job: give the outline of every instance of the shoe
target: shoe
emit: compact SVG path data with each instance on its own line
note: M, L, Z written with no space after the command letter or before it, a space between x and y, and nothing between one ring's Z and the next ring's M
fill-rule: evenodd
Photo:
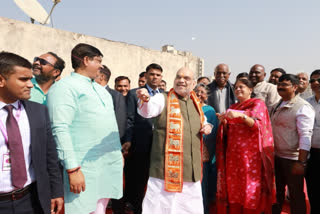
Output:
M127 202L126 202L124 206L124 213L127 214L134 214L134 207L131 203Z

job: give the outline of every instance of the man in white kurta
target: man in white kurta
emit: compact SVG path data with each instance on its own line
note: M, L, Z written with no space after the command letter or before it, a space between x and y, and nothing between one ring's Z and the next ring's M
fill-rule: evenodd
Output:
M57 144L58 154L63 166L64 176L65 208L66 214L88 214L92 212L99 213L104 213L108 198L120 199L122 195L122 159L121 148L117 124L115 117L111 95L101 86L93 81L97 74L101 66L101 59L102 55L100 51L92 46L85 44L78 44L72 51L72 62L75 72L53 85L49 91L47 103L51 120L53 133Z
M148 118L154 117L154 126L150 165L150 176L148 182L146 195L143 202L143 208L142 213L147 214L177 213L182 214L186 213L193 214L203 214L203 209L202 194L200 181L201 179L201 139L201 133L207 134L211 133L212 125L205 122L200 122L200 118L202 114L197 106L197 102L191 94L195 82L193 72L186 68L181 68L177 73L174 83L174 89L170 90L169 94L157 94L151 98L146 89L141 89L137 90L137 95L139 99L138 112L141 116ZM181 113L182 127L179 128L182 136L179 141L184 143L182 153L177 156L168 150L170 154L167 157L164 147L168 147L168 144L177 144L179 140L166 140L171 130L168 132L171 128L177 129L177 124L172 124L169 119L169 114L179 114ZM170 166L165 163L164 158L168 158L169 162L184 159L180 166L184 169L179 174L183 182L181 189L177 190L169 187L175 179L170 180L170 177L176 177L177 173L170 170ZM174 108L169 108L171 113L167 114L167 105L172 106L168 103L171 96L175 96L179 105ZM167 120L169 120L170 128L167 130Z

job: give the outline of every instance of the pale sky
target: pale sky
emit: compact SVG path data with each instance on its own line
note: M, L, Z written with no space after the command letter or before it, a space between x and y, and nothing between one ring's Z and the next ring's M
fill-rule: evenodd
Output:
M120 0L116 1L108 0L62 0L55 9L52 17L55 28L137 45L156 50L161 50L162 45L171 44L178 50L193 52L193 55L203 58L205 62L205 75L212 76L214 68L218 63L227 63L231 69L231 80L234 80L236 75L241 72L248 72L252 64L261 64L265 66L267 74L275 67L282 67L289 73L295 73L302 70L310 74L314 70L320 68L320 63L317 52L320 48L320 0L231 0L201 0L197 1L181 0L164 0L160 1L148 0ZM29 22L29 18L18 8L12 0L1 0L0 16ZM52 0L38 0L48 11L52 4Z

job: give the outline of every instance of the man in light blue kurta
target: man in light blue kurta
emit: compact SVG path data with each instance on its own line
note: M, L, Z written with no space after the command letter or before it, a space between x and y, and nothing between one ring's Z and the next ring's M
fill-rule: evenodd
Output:
M105 198L113 198L118 199L122 197L122 160L121 147L117 125L111 95L101 86L93 81L94 78L101 66L101 54L99 50L86 44L79 44L72 50L72 62L75 72L63 79L53 85L49 91L48 95L47 104L52 124L52 129L57 145L58 155L62 162L64 169L65 201L65 208L66 214L87 214L96 210L98 200ZM77 184L81 183L84 175L85 187ZM99 51L94 57L91 52ZM82 52L85 50L89 53L86 55Z

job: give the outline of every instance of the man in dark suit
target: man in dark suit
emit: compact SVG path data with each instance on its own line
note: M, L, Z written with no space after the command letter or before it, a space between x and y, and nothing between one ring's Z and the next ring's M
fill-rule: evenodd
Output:
M103 65L103 68L101 68L95 80L96 82L102 86L109 92L112 97L115 114L119 131L119 133L121 140L123 137L125 132L127 120L126 107L127 109L126 104L125 97L119 92L110 88L108 85L111 76L111 72L109 68L105 65ZM119 199L111 199L113 213L117 214L123 212L123 198ZM122 143L123 143L122 139L121 142Z
M214 108L217 114L218 113L222 113L226 111L230 106L236 102L236 98L234 94L233 86L232 85L228 80L230 76L231 73L230 73L228 65L224 64L220 64L216 66L214 73L215 78L208 86L210 90L210 94L208 97L208 104Z
M126 106L125 97L119 92L110 88L108 85L109 80L111 76L111 72L109 68L107 66L103 65L103 67L99 72L95 80L96 82L105 88L109 92L112 97L114 108L116 118L119 131L120 138L122 138L125 132L127 120L126 110Z
M29 61L15 54L7 52L0 52L0 121L1 125L0 146L0 162L1 166L0 181L0 213L29 214L39 214L60 213L63 206L63 187L61 173L59 169L56 146L52 136L49 118L47 108L43 105L26 100L30 99L30 91L33 86L31 81L32 77L31 65Z
M152 132L153 130L152 119L147 119L141 116L137 112L137 105L138 99L136 94L137 88L129 91L127 98L127 126L124 138L123 151L124 156L128 155L130 148L130 154L127 158L125 168L126 184L124 194L124 198L126 203L126 207L132 209L136 213L141 213L142 207L142 201L144 197L146 184L149 176L150 154L152 139ZM146 85L142 87L147 89L151 96L164 91L157 89L162 79L162 74L163 68L159 65L154 63L147 66L145 76L147 81Z

